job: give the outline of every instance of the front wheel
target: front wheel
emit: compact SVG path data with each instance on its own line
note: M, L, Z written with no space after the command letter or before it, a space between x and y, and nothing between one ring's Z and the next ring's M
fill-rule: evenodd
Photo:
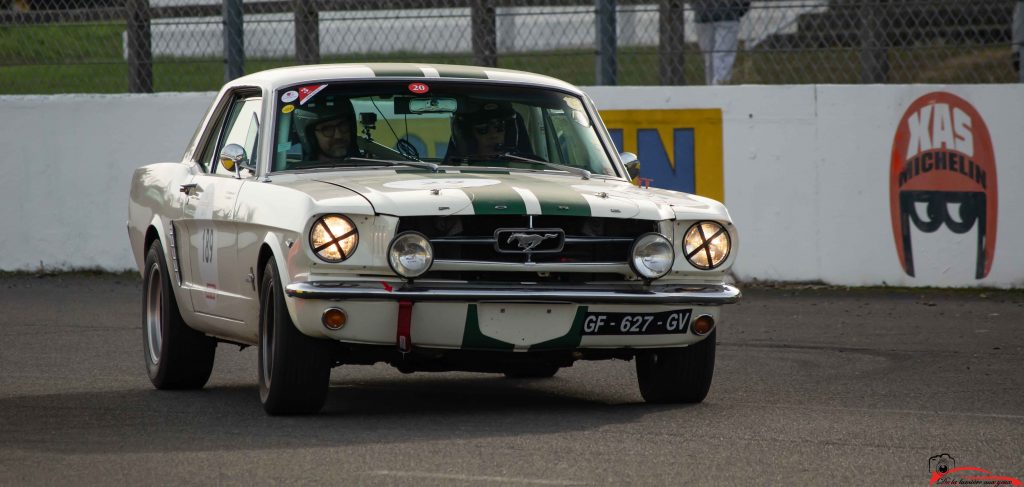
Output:
M325 402L329 385L331 362L325 342L303 335L294 325L286 307L283 290L278 279L275 259L271 258L264 269L260 291L260 303L258 369L260 396L265 411L270 415L307 414L319 412Z
M652 403L698 403L704 400L709 390L713 376L715 360L716 336L717 330L713 330L704 340L688 347L642 350L636 354L636 371L641 394L646 401Z
M215 357L216 341L189 327L181 316L172 288L162 248L158 239L150 245L146 255L143 285L142 325L145 362L150 380L157 389L198 389L203 387L210 377Z

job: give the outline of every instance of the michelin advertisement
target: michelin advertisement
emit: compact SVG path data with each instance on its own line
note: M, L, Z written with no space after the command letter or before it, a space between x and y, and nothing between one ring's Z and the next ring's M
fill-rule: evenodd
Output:
M1021 224L1024 196L1024 88L1019 85L807 86L783 87L589 88L620 148L638 153L641 163L640 182L725 199L741 235L744 248L734 270L737 279L862 285L1024 288L1024 229Z
M618 150L637 153L641 162L637 185L687 191L722 200L728 205L744 244L732 273L738 281L818 282L849 286L1024 287L1024 227L1021 215L1024 199L1024 85L801 85L793 86L661 87L585 87L599 109ZM0 271L91 269L119 271L135 268L124 237L128 183L135 166L178 159L214 93L164 94L152 95L0 96L0 141L5 149L0 186L8 203L0 208ZM37 145L37 133L62 133L43 147Z

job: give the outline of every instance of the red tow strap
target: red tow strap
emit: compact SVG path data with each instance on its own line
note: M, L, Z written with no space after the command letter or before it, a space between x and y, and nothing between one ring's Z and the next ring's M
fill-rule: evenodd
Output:
M405 353L410 352L412 348L411 333L411 318L413 302L403 300L399 302L399 307L397 327L397 345L400 352Z

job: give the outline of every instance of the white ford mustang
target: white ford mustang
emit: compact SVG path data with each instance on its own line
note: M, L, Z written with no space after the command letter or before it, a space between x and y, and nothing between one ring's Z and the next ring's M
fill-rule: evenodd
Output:
M631 153L618 154L591 100L576 87L548 77L502 69L422 64L370 64L293 67L260 72L231 81L221 90L180 160L139 167L132 179L128 225L131 247L144 280L143 315L145 361L152 383L160 389L201 388L209 378L217 342L258 346L258 377L261 402L269 414L311 413L324 405L332 366L386 362L404 372L461 370L502 373L512 377L549 377L578 360L635 359L641 395L650 402L700 402L712 381L719 306L739 300L740 292L724 281L736 255L737 235L723 204L699 196L631 185L638 164Z

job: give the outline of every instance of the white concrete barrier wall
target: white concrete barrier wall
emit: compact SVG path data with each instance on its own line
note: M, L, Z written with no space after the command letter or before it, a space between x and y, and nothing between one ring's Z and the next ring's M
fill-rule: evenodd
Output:
M1024 86L1014 85L803 86L670 87L586 87L600 109L660 109L721 108L723 115L725 199L743 239L734 274L741 280L818 281L841 285L955 286L1024 287L1024 232L1019 211L1024 208L1024 136ZM122 270L134 267L124 227L130 174L135 167L151 162L177 160L214 93L0 97L0 170L0 250L0 270L91 268ZM989 182L998 186L998 217L995 247L990 272L982 279L975 278L978 225L959 235L945 226L929 234L911 228L915 277L908 276L901 263L891 217L890 169L893 140L908 106L922 95L939 91L959 96L976 109L991 135L996 169Z
M0 96L0 211L0 270L20 270L90 268L121 270L134 268L134 261L127 245L127 201L132 173L136 167L154 162L180 160L186 145L213 100L215 93L186 93L182 94L116 95Z

